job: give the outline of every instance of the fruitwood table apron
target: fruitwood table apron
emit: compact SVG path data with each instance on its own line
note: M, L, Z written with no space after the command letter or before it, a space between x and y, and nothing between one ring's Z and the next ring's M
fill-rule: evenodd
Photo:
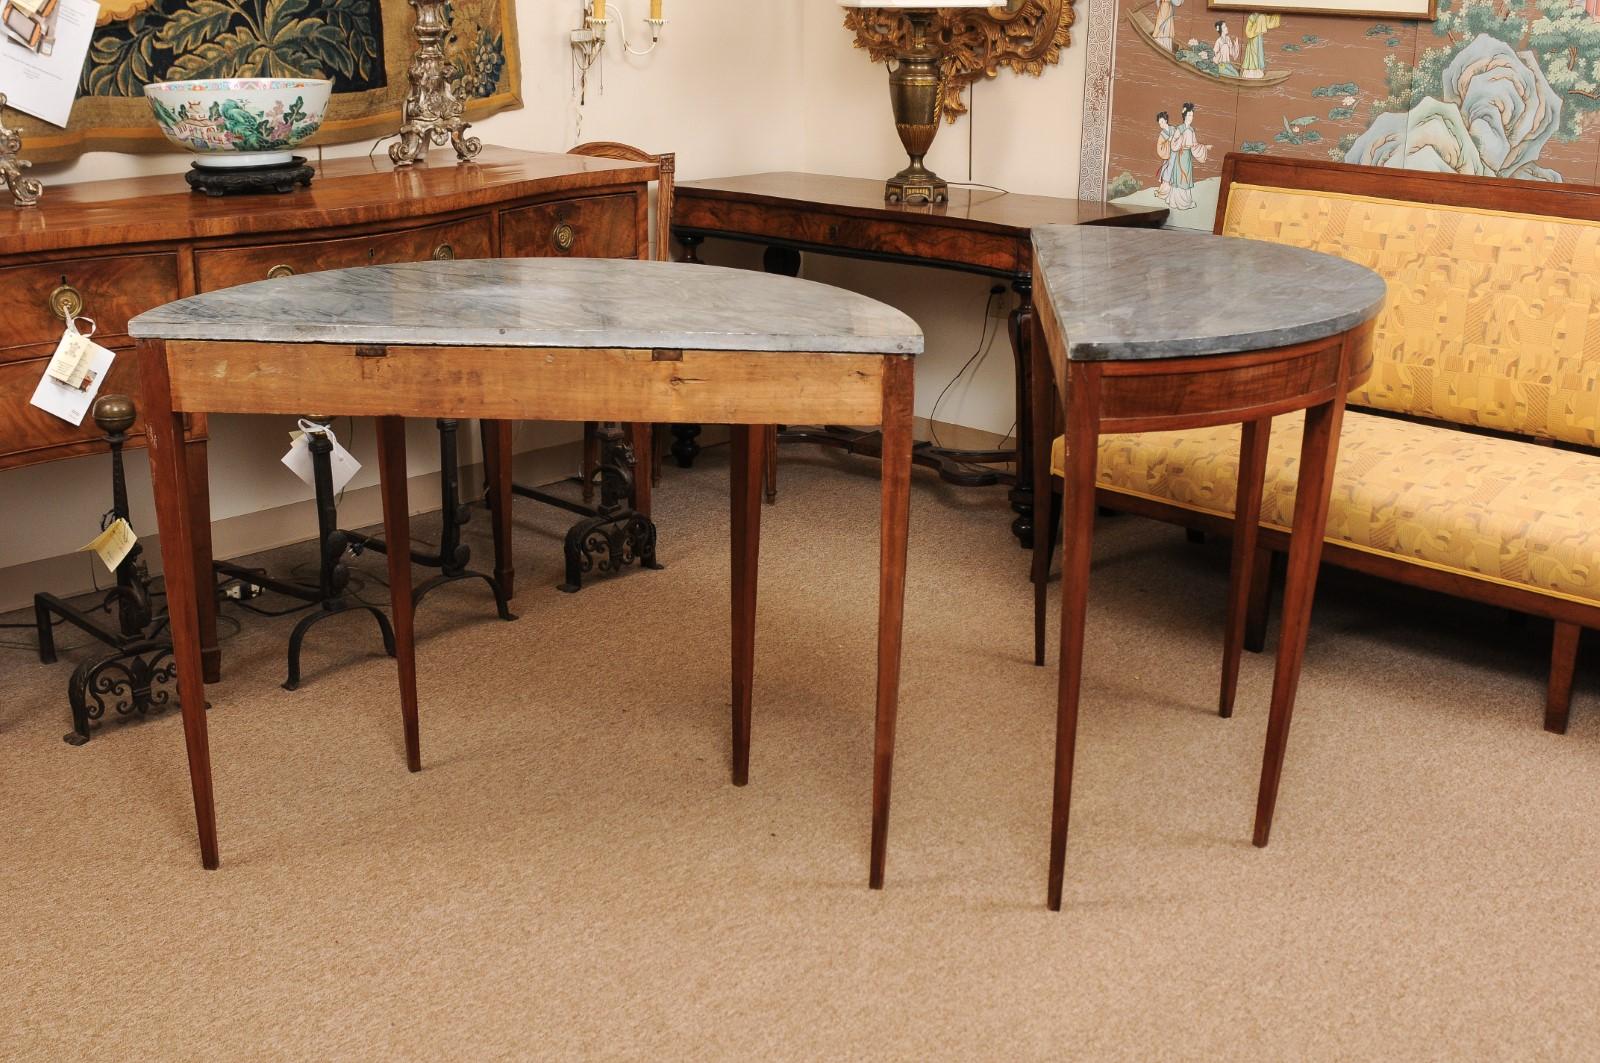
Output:
M1032 347L1037 381L1056 381L1062 402L1057 407L1047 386L1035 389L1035 452L1046 455L1057 410L1065 415L1066 448L1061 511L1063 534L1061 649L1048 905L1060 908L1078 712L1097 474L1098 436L1103 433L1163 431L1243 423L1220 714L1230 716L1243 638L1272 417L1301 409L1306 415L1275 673L1254 833L1256 846L1267 844L1303 655L1325 529L1345 396L1372 374L1372 322L1383 306L1387 287L1376 273L1340 258L1279 244L1188 233L1060 226L1035 230L1036 340ZM1043 599L1053 535L1035 538L1036 663L1043 663ZM1034 469L1037 498L1050 498L1049 461L1039 460Z
M739 270L640 261L507 259L364 267L245 285L170 303L129 322L138 347L161 545L166 574L181 703L203 866L216 869L219 859L192 568L186 562L194 534L181 444L184 413L319 413L376 417L385 532L390 542L409 542L404 417L655 422L697 421L732 425L732 777L737 786L748 781L762 441L767 424L815 419L882 426L885 441L882 477L878 656L870 884L882 885L899 674L912 439L913 355L922 351L922 333L905 314L859 295L811 282ZM409 556L395 549L388 564L408 768L421 770Z

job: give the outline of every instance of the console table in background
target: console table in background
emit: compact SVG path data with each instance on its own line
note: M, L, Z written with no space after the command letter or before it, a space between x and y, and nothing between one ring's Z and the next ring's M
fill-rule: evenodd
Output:
M914 462L938 470L945 481L962 486L1008 485L1015 518L1011 528L1025 547L1032 544L1033 514L1031 415L1032 229L1047 225L1159 226L1168 218L1166 208L1118 207L1102 203L951 186L948 203L936 205L886 204L881 181L791 172L782 172L679 183L672 213L673 229L688 261L699 261L697 249L708 236L766 245L766 271L796 276L802 252L937 267L1007 281L1020 299L1010 318L1010 339L1016 365L1016 450L963 451L918 444ZM793 426L778 434L779 440L818 443L876 456L877 436L838 426ZM673 453L681 466L690 466L697 452L698 425L675 426ZM992 467L1015 463L1015 473Z
M0 470L106 450L92 419L75 428L28 404L62 331L67 309L96 321L95 341L121 353L132 347L126 324L135 315L179 298L262 279L343 267L436 259L540 256L648 258L647 189L659 168L616 160L489 148L471 164L458 165L450 153L435 153L433 163L397 170L385 159L341 159L321 165L311 186L288 194L212 198L191 192L179 174L60 186L37 207L0 213ZM210 583L211 549L206 467L207 418L198 414L186 420L195 576ZM202 594L200 624L206 678L213 682L221 675L213 603ZM137 360L125 352L115 362L101 393L140 394ZM509 503L495 512L496 574L510 594ZM510 453L511 423L486 423L486 451ZM493 462L497 471L496 498L510 499L510 461ZM144 446L143 421L129 433L128 446Z

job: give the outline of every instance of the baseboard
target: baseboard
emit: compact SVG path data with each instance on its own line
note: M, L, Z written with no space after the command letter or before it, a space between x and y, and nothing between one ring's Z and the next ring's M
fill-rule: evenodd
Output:
M914 435L919 440L933 440L936 433L939 444L952 449L967 450L985 450L1000 449L1002 444L1015 445L1013 438L981 429L940 421L919 416L914 418Z

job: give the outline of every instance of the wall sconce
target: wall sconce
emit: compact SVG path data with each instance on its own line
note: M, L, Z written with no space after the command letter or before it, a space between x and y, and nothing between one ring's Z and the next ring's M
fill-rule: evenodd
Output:
M649 27L651 40L647 47L637 49L628 43L625 15L614 19L610 14L610 7L620 7L622 0L588 0L584 29L574 31L572 35L572 47L579 56L579 63L586 70L602 55L611 27L615 24L624 52L640 56L651 54L660 42L663 30L668 21L663 16L664 0L650 0L650 15L644 20Z

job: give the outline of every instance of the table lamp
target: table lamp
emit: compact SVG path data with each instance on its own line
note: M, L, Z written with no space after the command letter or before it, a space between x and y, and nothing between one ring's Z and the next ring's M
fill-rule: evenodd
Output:
M924 0L837 0L841 7L880 10L905 16L911 29L910 38L889 74L891 101L898 134L909 156L909 165L886 182L886 199L891 203L942 203L948 200L948 184L925 166L924 159L938 131L942 104L941 84L945 42L930 32L938 9L965 9L1015 6L1020 0L997 4L989 0L953 0L933 5Z

